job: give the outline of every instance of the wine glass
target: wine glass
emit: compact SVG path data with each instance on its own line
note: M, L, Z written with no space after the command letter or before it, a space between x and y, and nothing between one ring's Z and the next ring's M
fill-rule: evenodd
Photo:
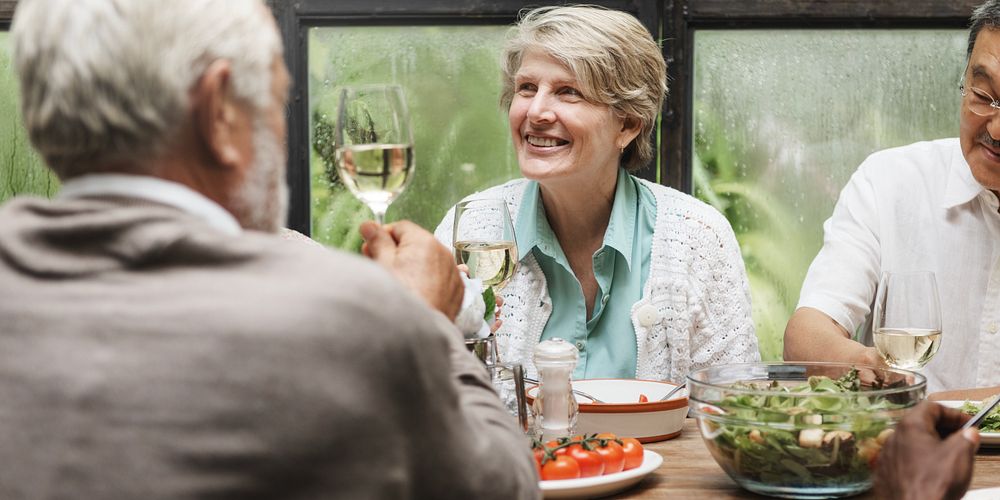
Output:
M345 87L339 90L336 125L334 133L335 156L337 168L342 181L352 193L356 197L371 209L377 223L382 224L388 207L403 191L411 179L414 167L413 139L409 116L402 89L397 85L380 84L354 87Z
M453 227L453 243L457 263L467 265L469 277L480 279L485 287L499 289L506 285L513 276L518 259L516 243L512 223L505 201L501 199L474 199L461 202L456 205ZM495 336L491 334L485 338L466 341L467 345L482 343L491 358L488 364L499 364L499 359Z
M938 292L934 273L922 271L918 272L884 272L881 277L874 306L873 329L873 339L878 352L889 366L896 368L911 369L923 368L939 350L942 327Z
M453 231L453 244L455 251L456 261L467 266L470 277L481 279L484 285L499 289L506 285L513 276L518 260L517 249L513 226L505 201L500 199L473 199L456 204Z

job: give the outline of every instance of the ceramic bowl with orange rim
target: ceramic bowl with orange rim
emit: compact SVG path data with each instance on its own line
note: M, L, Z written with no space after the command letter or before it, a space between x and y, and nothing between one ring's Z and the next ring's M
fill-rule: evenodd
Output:
M669 382L629 379L585 379L572 381L573 389L592 395L605 403L594 403L582 396L577 396L579 411L576 432L580 434L610 432L622 437L634 437L644 443L661 441L679 436L688 412L688 399L686 390L682 389L666 401L658 401L677 385ZM526 390L529 405L533 403L538 387L533 385ZM646 402L640 402L641 396L645 396Z

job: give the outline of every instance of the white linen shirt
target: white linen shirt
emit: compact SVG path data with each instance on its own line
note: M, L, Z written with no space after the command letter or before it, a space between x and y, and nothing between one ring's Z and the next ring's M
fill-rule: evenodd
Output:
M942 320L942 343L938 353L923 370L930 391L1000 385L1000 332L1000 217L997 197L974 179L956 138L917 143L874 153L862 163L843 190L832 215L824 224L824 245L809 268L797 306L819 309L850 332L856 332L868 317L882 271L934 271L940 296Z

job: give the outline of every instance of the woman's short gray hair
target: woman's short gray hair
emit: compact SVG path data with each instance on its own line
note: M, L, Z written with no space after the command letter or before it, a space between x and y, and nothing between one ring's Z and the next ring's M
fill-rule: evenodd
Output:
M595 6L575 5L539 8L525 13L509 34L501 63L503 74L501 105L509 110L515 90L514 79L526 51L534 49L542 51L564 64L578 79L586 99L609 106L621 115L638 119L643 127L634 141L626 147L621 162L622 166L633 172L648 164L653 158L653 130L666 93L666 65L659 47L645 27L631 14Z
M107 163L125 164L141 173L149 160L167 146L182 127L190 105L189 92L212 61L223 59L231 61L233 93L259 110L270 102L271 66L281 52L281 43L266 8L257 0L24 0L20 1L11 27L13 59L20 81L22 115L32 143L55 173L63 179L84 174Z

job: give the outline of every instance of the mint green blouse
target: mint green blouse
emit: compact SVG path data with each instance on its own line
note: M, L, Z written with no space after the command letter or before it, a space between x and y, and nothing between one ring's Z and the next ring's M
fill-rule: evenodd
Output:
M623 169L619 169L611 215L602 246L593 256L593 267L599 288L595 301L592 317L588 318L582 289L546 218L537 181L527 183L515 226L519 255L533 254L545 276L552 303L552 312L544 328L541 339L562 338L574 344L579 352L579 361L572 378L635 378L638 347L631 319L631 306L641 299L644 284L648 276L653 232L656 218L655 196Z

